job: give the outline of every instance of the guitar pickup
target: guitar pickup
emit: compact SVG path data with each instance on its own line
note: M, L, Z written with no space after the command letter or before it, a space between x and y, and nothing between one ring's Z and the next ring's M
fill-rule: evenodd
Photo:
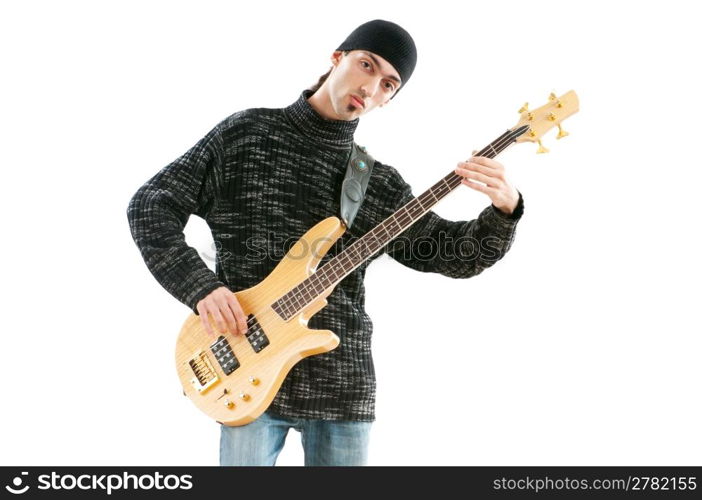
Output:
M249 315L247 319L247 324L249 325L246 336L255 352L258 353L270 344L268 337L265 334L253 315Z
M229 375L241 365L233 352L230 344L224 336L220 336L210 347L221 368L225 375Z

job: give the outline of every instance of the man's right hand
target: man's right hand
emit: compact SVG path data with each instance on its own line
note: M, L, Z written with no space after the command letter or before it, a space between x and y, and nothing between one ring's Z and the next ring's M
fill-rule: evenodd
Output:
M205 330L213 337L215 337L215 333L209 320L210 313L220 332L224 333L228 330L233 334L245 334L247 331L246 317L238 300L233 292L229 290L225 285L216 289L199 301L196 307Z

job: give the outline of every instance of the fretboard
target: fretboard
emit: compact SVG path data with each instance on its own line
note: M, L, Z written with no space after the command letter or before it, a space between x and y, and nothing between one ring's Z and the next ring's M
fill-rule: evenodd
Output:
M272 307L283 319L287 320L296 315L323 292L337 283L407 229L424 215L437 203L461 184L463 178L452 171L423 193L409 201L392 215L388 217L374 228L331 259L314 273L293 288L274 303ZM508 130L474 155L493 158L503 151L528 129L526 125L513 130Z

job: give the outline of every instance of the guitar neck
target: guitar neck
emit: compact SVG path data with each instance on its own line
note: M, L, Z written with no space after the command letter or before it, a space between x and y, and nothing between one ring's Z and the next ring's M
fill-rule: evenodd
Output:
M414 198L374 228L327 262L313 274L288 292L273 304L273 308L286 320L295 315L327 289L335 285L423 216L437 203L461 184L462 177L452 171L419 196ZM521 135L528 130L528 126L523 126L514 130L509 129L481 150L475 155L493 158L513 143Z

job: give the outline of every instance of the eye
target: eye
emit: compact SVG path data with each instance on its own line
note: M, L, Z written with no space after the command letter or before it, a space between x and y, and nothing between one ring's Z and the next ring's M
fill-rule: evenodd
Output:
M393 91L395 87L393 83L389 81L385 81L385 89L389 91ZM365 65L364 68L369 69L367 68L372 68L372 66L368 61L364 60L360 60L361 65Z

